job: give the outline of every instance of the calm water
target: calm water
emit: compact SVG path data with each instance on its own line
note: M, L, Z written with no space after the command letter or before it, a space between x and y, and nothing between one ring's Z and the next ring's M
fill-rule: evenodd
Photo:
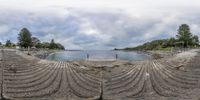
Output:
M90 61L91 60L115 60L116 58L116 54L117 56L117 58L121 60L145 60L150 58L149 56L143 53L140 53L132 51L131 52L121 51L104 50L88 50L84 51L69 51L57 52L48 56L47 59L51 60L62 61L67 61L82 60L86 60L88 55Z

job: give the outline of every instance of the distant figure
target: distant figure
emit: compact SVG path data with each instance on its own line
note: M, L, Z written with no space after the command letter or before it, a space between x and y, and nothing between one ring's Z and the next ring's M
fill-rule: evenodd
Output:
M87 54L87 59L89 59L89 54Z
M30 52L30 46L28 46L28 53L26 54L31 55Z
M116 61L118 59L118 55L116 53Z

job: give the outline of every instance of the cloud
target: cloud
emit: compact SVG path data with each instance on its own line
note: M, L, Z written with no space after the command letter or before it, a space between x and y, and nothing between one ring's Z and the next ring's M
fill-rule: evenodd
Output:
M160 0L155 0L154 2L147 0L124 0L123 2L118 0L75 0L77 1L67 0L52 1L46 0L21 0L15 1L11 0L3 1L5 0L0 0L0 16L0 26L0 42L9 39L16 43L18 34L23 27L27 27L31 32L34 36L38 37L41 41L50 41L53 37L57 43L58 42L64 45L66 49L107 49L120 48L139 45L139 44L156 39L173 37L176 35L179 25L185 23L190 25L192 33L200 36L200 21L199 19L200 15L200 11L196 10L200 8L200 1L195 0L185 3L188 0L170 0L166 1Z
M0 35L3 35L7 33L9 28L8 27L7 25L0 25Z

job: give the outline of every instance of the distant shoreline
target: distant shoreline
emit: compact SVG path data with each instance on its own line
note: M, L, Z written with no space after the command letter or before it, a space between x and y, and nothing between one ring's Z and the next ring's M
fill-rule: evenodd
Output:
M66 51L84 51L82 50L63 50Z

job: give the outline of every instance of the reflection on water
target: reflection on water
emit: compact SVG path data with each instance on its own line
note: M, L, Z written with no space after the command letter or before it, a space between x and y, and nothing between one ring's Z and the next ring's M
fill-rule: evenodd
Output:
M47 57L47 59L51 60L62 61L66 61L83 60L87 60L85 59L94 60L116 60L116 58L122 60L144 60L149 59L149 56L143 53L134 52L134 51L129 52L121 51L104 50L87 50L83 51L69 51L57 52Z

